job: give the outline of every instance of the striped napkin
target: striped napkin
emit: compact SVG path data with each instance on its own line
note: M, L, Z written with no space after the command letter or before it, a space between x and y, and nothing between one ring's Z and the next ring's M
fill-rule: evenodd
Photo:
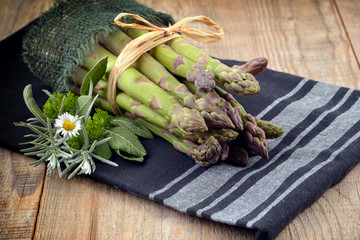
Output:
M255 239L274 239L286 225L300 213L314 202L329 188L341 180L360 161L360 91L314 81L309 79L269 70L257 76L261 86L261 93L247 97L236 97L248 112L265 120L271 121L285 129L282 138L268 140L269 156L268 160L256 156L250 158L248 166L238 167L223 163L207 168L200 167L182 153L175 151L169 143L159 138L142 141L148 153L146 160L142 163L127 161L120 158L113 158L119 165L118 169L98 162L96 172L89 176L94 179L189 214L219 222L255 230ZM19 142L23 141L24 129L13 127L13 122L26 120L30 115L23 103L21 91L25 85L32 83L35 97L38 102L44 101L46 96L40 90L48 87L40 80L33 76L22 61L21 54L21 41L24 29L0 43L0 50L6 55L0 59L2 81L0 89L0 108L7 114L0 119L0 146L19 152ZM227 60L226 64L231 65L240 63Z

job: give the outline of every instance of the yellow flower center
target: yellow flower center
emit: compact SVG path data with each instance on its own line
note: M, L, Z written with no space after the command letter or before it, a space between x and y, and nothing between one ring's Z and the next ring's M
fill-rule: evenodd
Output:
M75 124L74 123L70 121L66 121L65 123L64 121L63 127L65 130L70 131L75 128Z

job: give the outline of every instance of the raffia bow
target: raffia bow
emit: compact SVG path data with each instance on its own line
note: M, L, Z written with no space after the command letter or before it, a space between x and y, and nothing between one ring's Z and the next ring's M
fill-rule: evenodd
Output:
M168 27L162 28L152 24L138 15L127 13L121 13L115 18L114 22L121 27L134 28L139 29L148 30L149 32L129 42L118 57L115 64L110 73L109 77L107 94L109 103L116 114L121 115L121 113L117 106L115 101L116 95L116 84L118 79L122 73L124 71L136 61L140 56L156 46L177 37L181 37L180 32L194 40L206 43L218 41L222 39L224 35L223 29L210 19L204 16L187 17ZM215 28L216 32L212 31L192 28L186 25L192 22L199 22ZM125 16L130 17L142 23L144 25L141 25L134 23L127 24L120 21Z

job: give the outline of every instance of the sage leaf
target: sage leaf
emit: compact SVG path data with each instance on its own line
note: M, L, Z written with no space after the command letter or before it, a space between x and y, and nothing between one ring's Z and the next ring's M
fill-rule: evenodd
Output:
M90 82L92 82L94 88L96 85L101 79L104 75L106 71L108 59L108 57L106 56L98 61L90 70L86 75L83 80L80 90L80 95L84 96L89 94L90 86Z
M40 109L36 103L35 99L33 97L31 84L30 84L26 86L23 91L23 96L25 103L27 107L34 116L41 122L45 125L46 125L46 117L42 111Z
M134 156L123 152L119 150L114 150L118 155L125 159L132 161L143 162L144 158L143 156Z
M135 135L130 131L126 128L122 127L113 127L115 128L111 128L108 132L108 136L112 138L110 139L109 143L111 148L115 150L120 150L134 156L142 156L146 155L146 151L142 144L140 142L136 135Z
M78 98L77 105L77 115L82 116L86 115L89 110L92 106L92 97L91 97L87 95L85 96L81 96Z
M115 126L125 127L126 128L136 135L144 138L151 139L153 138L153 134L146 128L138 122L132 119L125 116L117 116L112 120L111 124Z
M111 152L110 146L108 142L106 142L96 146L95 149L96 154L101 157L108 160L110 159L112 155L112 150Z

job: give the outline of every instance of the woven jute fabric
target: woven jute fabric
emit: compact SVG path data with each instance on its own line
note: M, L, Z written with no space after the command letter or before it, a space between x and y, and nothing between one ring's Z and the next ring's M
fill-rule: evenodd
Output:
M56 91L63 92L68 91L69 87L68 82L69 77L75 72L77 66L81 65L86 55L98 41L100 35L106 36L109 32L116 31L117 27L113 20L120 12L136 13L152 23L173 24L174 20L171 16L154 10L133 0L64 0L62 1L57 1L52 8L41 16L35 25L31 27L25 36L23 42L23 57L25 62L34 74L51 86Z

